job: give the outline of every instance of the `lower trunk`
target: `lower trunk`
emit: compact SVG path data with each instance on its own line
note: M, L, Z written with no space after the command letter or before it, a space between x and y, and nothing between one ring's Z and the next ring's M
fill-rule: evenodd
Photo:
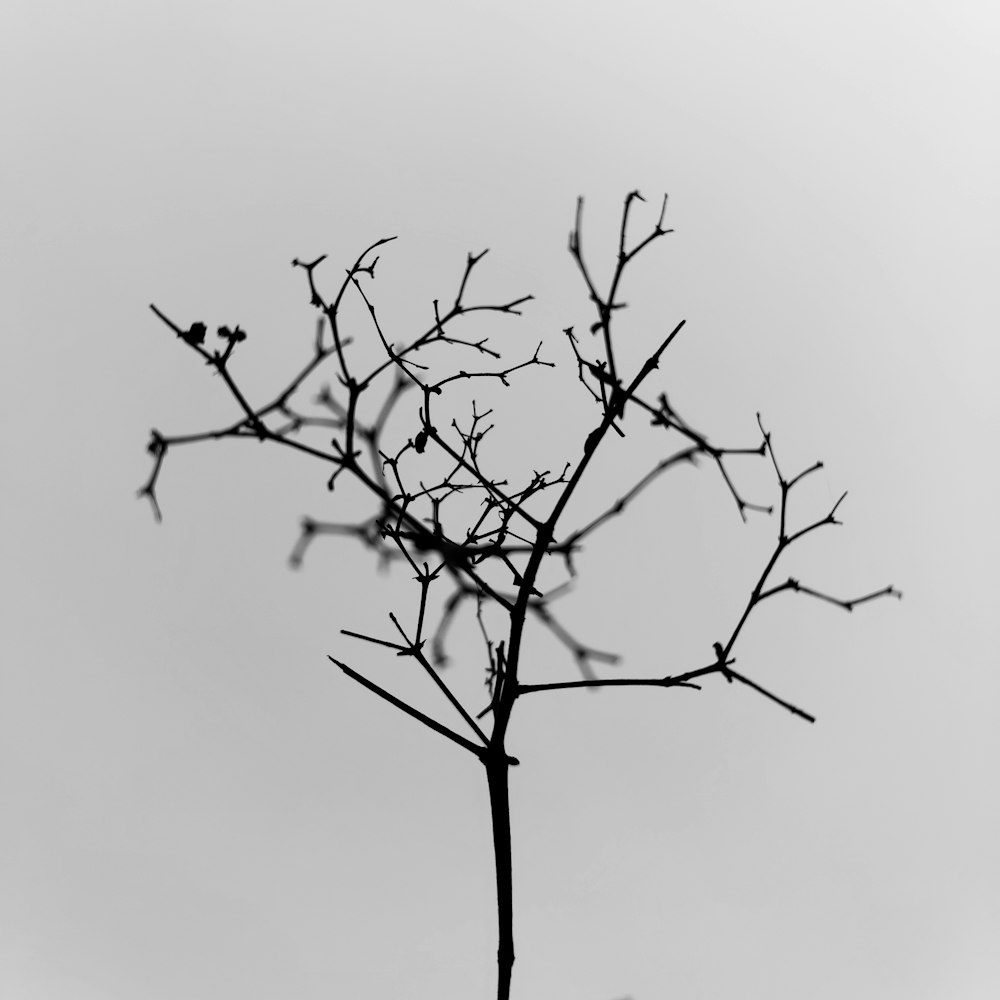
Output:
M511 847L508 775L510 765L505 757L486 761L491 810L496 870L498 920L498 973L497 1000L509 1000L512 969L514 958L513 933Z

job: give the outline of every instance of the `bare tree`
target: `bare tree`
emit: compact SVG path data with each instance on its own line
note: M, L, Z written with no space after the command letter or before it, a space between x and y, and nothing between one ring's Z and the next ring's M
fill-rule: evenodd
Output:
M497 304L468 304L469 280L485 253L469 254L452 304L433 300L433 318L422 333L398 347L386 338L370 291L379 257L374 253L395 237L375 241L352 264L331 298L320 289L319 274L324 258L292 262L306 277L312 306L321 312L310 357L275 397L263 405L252 405L233 377L229 363L246 336L242 328L218 327L219 348L208 347L205 323L178 324L153 304L154 314L220 377L239 408L239 416L225 427L174 437L151 431L152 472L140 491L160 519L156 488L167 452L181 445L227 438L253 438L296 450L327 467L331 491L342 475L356 480L371 497L372 515L354 524L304 519L290 562L299 566L309 545L320 535L353 535L384 561L404 562L416 579L415 610L407 624L391 611L387 635L371 635L342 628L342 634L412 661L431 678L455 713L455 728L441 724L334 656L329 657L350 679L482 761L489 790L496 869L498 928L498 1000L509 999L514 954L509 793L509 772L518 762L505 743L513 712L522 697L569 689L620 686L697 689L715 677L743 686L809 723L815 717L736 669L735 646L750 615L762 602L790 590L848 610L878 598L902 595L892 585L846 599L778 574L778 563L790 547L814 531L835 524L844 495L822 516L793 528L789 514L791 491L823 463L787 475L782 469L770 435L758 413L752 445L717 446L647 383L685 322L675 324L636 370L625 371L616 354L614 327L623 276L636 257L671 230L664 228L666 196L651 232L630 243L630 213L642 196L633 191L624 200L615 262L606 291L600 291L583 254L581 198L568 245L597 316L589 331L598 347L592 357L572 327L564 329L564 355L593 403L595 416L580 432L580 446L559 471L536 471L519 481L491 476L480 458L492 414L475 403L464 422L446 409L450 388L468 380L496 381L506 387L521 370L536 366L555 367L538 348L514 364L505 364L487 340L458 336L459 325L474 313L518 316L530 295ZM599 677L595 665L618 659L582 643L559 622L550 605L576 575L574 557L586 541L669 469L703 460L715 468L741 516L778 513L775 545L729 633L705 644L713 650L703 663L657 677ZM636 418L663 430L666 452L607 508L587 523L566 526L563 515L606 439ZM445 679L448 628L463 608L475 615L485 646L485 708L463 705ZM520 673L529 618L564 645L580 670L578 678L548 683L527 683ZM729 464L742 456L758 456L769 463L777 484L776 504L762 505L743 498ZM342 306L350 293L359 296L370 318L371 336L381 346L376 364L363 367L357 346L342 330ZM405 395L416 396L415 434L389 443L387 427ZM324 365L333 365L338 388L324 387L307 410L300 403L306 381ZM484 367L440 370L441 346L448 357L473 355ZM539 581L544 564L562 565L564 580L545 591ZM491 606L503 622L503 637L496 637L483 610Z

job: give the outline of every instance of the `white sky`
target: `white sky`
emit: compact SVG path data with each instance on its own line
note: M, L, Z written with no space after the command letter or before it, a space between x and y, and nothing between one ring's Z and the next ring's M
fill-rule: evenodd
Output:
M374 238L401 236L384 254L372 292L397 340L427 325L431 298L452 296L467 251L491 247L470 293L482 301L537 295L523 318L496 330L517 360L543 339L543 357L566 359L561 327L592 321L564 246L577 194L587 195L586 238L595 269L609 263L622 196L670 192L669 235L634 269L620 330L637 358L682 317L689 321L658 375L679 409L721 443L751 442L760 408L788 471L823 457L827 469L802 493L801 520L820 517L844 488L843 527L818 533L787 566L807 583L850 597L894 582L907 597L845 612L802 598L776 598L755 614L737 650L741 669L820 717L811 727L742 688L537 695L521 702L511 731L516 932L515 997L976 1000L1000 995L1000 848L995 471L1000 51L996 10L980 2L577 3L59 2L9 0L0 48L3 400L2 664L0 678L0 995L16 1000L489 998L494 980L493 872L485 782L475 761L353 685L325 660L329 652L448 719L414 666L338 635L339 628L383 630L389 610L414 613L404 575L377 576L369 555L347 541L317 545L298 574L285 569L300 515L351 517L323 486L326 470L276 450L225 442L170 453L162 479L163 526L134 495L148 473L147 436L221 426L237 412L221 387L146 309L151 300L182 322L240 323L251 335L234 367L255 402L269 398L309 352L314 320L294 258L329 253L329 282ZM578 589L557 608L581 639L625 654L621 675L700 666L735 620L773 540L773 522L741 524L720 480L708 467L665 478L586 550ZM514 475L574 458L593 418L571 365L530 372L496 403L508 429L490 455ZM582 522L664 455L640 421L579 505ZM478 708L484 656L469 625L456 630L450 681ZM571 658L538 635L526 668L573 679ZM747 492L770 490L767 469L733 466Z

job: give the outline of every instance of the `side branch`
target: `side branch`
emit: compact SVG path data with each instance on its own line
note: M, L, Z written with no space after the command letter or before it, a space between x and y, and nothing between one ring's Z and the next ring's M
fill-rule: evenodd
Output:
M517 684L517 695L547 691L581 688L622 687L659 687L663 688L682 687L700 690L700 685L692 682L697 678L719 672L735 660L729 660L722 664L714 662L708 666L679 675L670 675L658 678L589 679L574 681L533 684Z
M413 655L448 701L480 739L484 747L488 745L489 741L485 734L444 681L438 672L433 667L421 650L422 641L410 643L408 647L400 651L397 655ZM409 638L405 635L395 615L389 614L397 628L409 644Z
M901 591L890 585L860 597L849 599L838 598L803 585L797 580L790 577L786 581L760 593L758 597L758 603L783 591L792 591L802 593L842 608L849 612L859 605L881 597L892 596L902 600L903 595Z
M817 722L815 717L769 691L743 675L728 669L726 676L747 686L794 714L811 723Z
M851 611L856 605L887 596L903 597L901 592L891 585L857 598L843 600L802 585L791 576L782 583L770 587L766 586L773 570L784 552L794 543L813 531L827 525L841 525L835 514L847 494L842 494L825 516L792 533L787 529L789 496L792 488L809 475L823 467L822 462L816 462L788 480L783 476L775 454L770 433L765 431L759 412L756 419L763 435L764 447L771 460L780 491L778 536L773 551L757 581L741 614L725 644L717 642L713 644L721 670L729 681L737 680L790 711L810 722L815 721L814 717L773 694L743 675L735 673L724 666L733 651L737 640L754 609L766 599L787 590L800 592Z
M475 755L482 760L488 748L480 746L465 738L396 697L334 657L328 655L328 659L343 670L345 674L406 714L416 719L432 730L444 736ZM507 757L508 764L517 765L519 761L512 757Z

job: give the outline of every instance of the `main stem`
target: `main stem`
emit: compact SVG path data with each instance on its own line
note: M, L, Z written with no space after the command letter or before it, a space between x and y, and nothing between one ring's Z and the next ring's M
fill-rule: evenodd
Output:
M494 707L494 727L487 754L482 758L486 768L490 798L496 870L498 918L498 975L497 1000L509 1000L514 957L513 930L511 841L509 797L509 774L510 760L504 748L505 735L518 690L517 672L528 601L542 560L548 549L557 520L581 478L597 445L610 427L614 414L610 408L598 429L591 448L584 451L584 455L546 522L540 530L538 540L532 549L512 614L512 625L505 667Z
M485 761L490 799L496 871L498 926L498 948L497 952L498 972L497 1000L509 1000L514 957L513 932L512 883L511 839L509 798L509 764L505 755L489 756Z
M498 682L500 686L494 705L494 727L487 754L482 758L486 767L490 797L496 869L498 917L498 975L497 1000L509 1000L514 952L513 931L511 841L508 774L510 762L503 745L511 713L518 694L518 667L528 604L542 561L549 550L557 522L588 466L592 456L619 414L616 408L608 406L598 427L589 435L583 449L583 455L545 522L540 526L520 584L515 605L511 612L511 628L504 670ZM678 326L627 389L630 396L678 330ZM622 262L608 301L612 302Z

